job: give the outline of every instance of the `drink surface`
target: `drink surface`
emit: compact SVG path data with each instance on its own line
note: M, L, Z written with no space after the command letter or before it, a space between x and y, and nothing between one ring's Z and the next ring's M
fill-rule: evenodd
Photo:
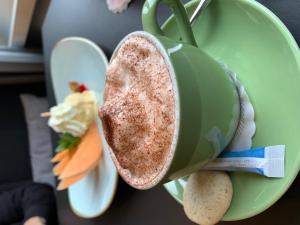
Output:
M132 36L124 41L114 56L108 68L107 72L104 97L104 104L101 108L99 113L103 123L105 137L112 150L114 160L122 177L131 185L138 186L152 182L159 174L170 159L169 155L174 133L175 125L175 105L174 92L172 86L172 82L167 64L159 49L151 42L146 38L139 36Z

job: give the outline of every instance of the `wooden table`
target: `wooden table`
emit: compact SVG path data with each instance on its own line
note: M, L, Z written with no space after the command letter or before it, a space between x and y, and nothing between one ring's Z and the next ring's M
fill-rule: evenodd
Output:
M82 36L90 39L99 45L109 57L117 44L125 35L132 31L141 30L141 24L140 15L143 1L139 0L134 0L127 11L124 13L116 15L107 10L105 0L52 0L49 7L48 13L45 19L42 32L43 38L43 46L45 58L46 78L48 94L51 105L54 104L53 90L51 85L49 65L51 51L57 41L64 37L73 36ZM189 225L193 224L185 216L181 206L160 186L146 191L141 191L135 190L127 185L120 179L117 192L114 200L108 211L102 216L98 218L89 220L82 219L76 216L71 210L67 198L66 192L61 192L57 193L58 212L61 225L92 225L96 224L111 225ZM236 222L221 222L220 225L257 225L261 224L268 225L281 225L285 224L294 225L300 225L300 191L300 178L298 178L288 192L273 206L263 213L250 219ZM272 10L285 22L292 32L299 44L300 38L300 0L260 0ZM169 11L164 7L160 8L160 21L164 21L168 17Z

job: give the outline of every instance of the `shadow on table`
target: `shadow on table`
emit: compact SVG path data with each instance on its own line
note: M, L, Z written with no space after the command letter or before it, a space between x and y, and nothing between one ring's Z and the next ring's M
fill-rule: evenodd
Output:
M104 224L125 224L131 225L133 221L136 224L157 224L158 219L159 217L160 224L169 225L184 225L194 224L185 217L181 204L170 204L171 201L176 201L161 186L145 191L139 191L130 187L120 179L118 189L114 200L110 208L101 216L93 220L79 218L72 212L68 203L66 192L59 192L58 195L57 201L60 223L65 225L72 224L81 224L90 225L95 224L99 225ZM288 191L279 201L266 211L252 218L240 221L230 222L220 222L219 225L257 225L261 224L268 225L284 225L282 224L296 225L300 225L300 216L299 212L300 204L300 195L299 191L300 185L300 177L299 175ZM135 204L142 201L145 203L141 208L141 204ZM172 214L177 216L172 219ZM133 216L131 215L135 215L134 221L132 220ZM177 215L182 213L182 217ZM179 220L178 218L183 218Z

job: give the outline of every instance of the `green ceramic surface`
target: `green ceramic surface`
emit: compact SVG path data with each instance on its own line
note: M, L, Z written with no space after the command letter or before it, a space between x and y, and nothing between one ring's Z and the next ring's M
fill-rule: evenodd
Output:
M180 34L183 42L187 43L194 46L197 46L191 27L189 20L184 7L180 0L146 0L144 6L143 5L142 17L142 21L144 30L149 32L153 34L158 34L164 36L164 33L157 22L157 10L160 3L164 3L168 5L174 13L176 17L177 21L177 27Z
M227 221L244 219L258 214L272 205L282 196L289 187L298 173L300 164L300 54L298 46L292 36L284 25L275 15L262 5L252 0L213 0L193 26L193 30L198 46L215 59L225 63L237 73L239 79L244 85L254 106L257 130L253 140L253 147L282 144L286 145L285 172L285 177L281 179L274 179L247 173L231 173L234 192L233 199L230 207L223 219ZM167 189L174 198L181 202L185 181L181 179L165 185ZM170 18L163 27L165 34L173 38L180 38L174 18ZM186 7L190 16L199 1L191 1ZM199 101L196 97L190 101Z
M145 37L156 45L161 51L168 64L175 93L176 111L176 123L172 145L171 149L175 149L170 166L167 165L156 179L164 182L190 174L214 158L223 150L233 137L239 121L239 99L236 88L232 80L226 73L218 62L197 47L184 7L179 0L164 0L175 13L182 40L177 40L163 36L159 26L156 21L157 8L162 0L147 0L143 8L143 28L149 33L143 32L133 33L129 35L139 35ZM139 188L150 188L158 182L152 182ZM200 100L196 103L190 100L194 98Z
M226 146L230 141L234 134L239 120L239 100L236 88L231 80L219 64L209 56L196 47L158 35L152 35L145 32L139 31L130 34L121 41L116 51L117 52L120 45L131 36L141 36L147 39L159 48L170 69L172 83L175 90L176 116L177 125L174 132L174 137L172 147L175 151L174 155L170 164L164 168L162 172L152 181L141 186L136 185L135 188L144 189L151 188L159 182L165 183L174 177L177 178L187 175L196 170L208 161L213 160ZM190 100L196 98L199 100L197 104ZM212 92L213 88L218 91ZM202 64L197 63L201 60ZM212 139L208 138L212 135Z

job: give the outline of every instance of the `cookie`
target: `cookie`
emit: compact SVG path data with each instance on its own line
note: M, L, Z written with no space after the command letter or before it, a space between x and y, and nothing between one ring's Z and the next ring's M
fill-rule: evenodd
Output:
M198 224L205 225L212 225L218 223L223 217L230 205L233 193L231 180L228 174L224 172L216 171L199 171L189 176L188 180L187 185L184 191L183 198L183 202L184 210L188 218L194 222Z

